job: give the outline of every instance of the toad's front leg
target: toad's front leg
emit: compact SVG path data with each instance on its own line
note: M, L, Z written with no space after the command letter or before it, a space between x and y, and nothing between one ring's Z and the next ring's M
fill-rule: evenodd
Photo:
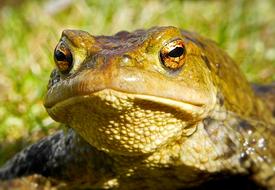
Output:
M112 168L112 161L106 154L95 149L87 143L72 130L70 129L68 132L60 131L53 135L45 138L35 144L31 145L18 153L3 166L0 169L0 180L7 180L19 177L35 174L39 174L48 177L65 181L69 184L80 186L79 185L88 184L95 187L100 186L109 178L111 179L113 175Z

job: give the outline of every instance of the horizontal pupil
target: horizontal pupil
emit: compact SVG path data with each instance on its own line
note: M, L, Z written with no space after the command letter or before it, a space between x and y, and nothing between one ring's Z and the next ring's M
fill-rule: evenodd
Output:
M183 55L184 51L184 48L182 47L177 47L175 48L167 54L169 55L167 56L172 57L181 57L179 56Z
M55 52L55 57L57 61L65 61L66 59L66 55L62 52L58 50Z

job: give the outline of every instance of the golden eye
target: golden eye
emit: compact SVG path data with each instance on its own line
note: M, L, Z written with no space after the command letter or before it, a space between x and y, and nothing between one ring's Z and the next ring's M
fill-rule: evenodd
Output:
M170 42L163 47L162 48L160 51L160 58L162 63L165 67L170 69L172 70L176 70L182 67L185 61L185 59L186 51L184 43L181 39L178 39L171 42Z
M70 50L67 46L62 40L56 47L54 51L54 59L57 67L62 74L68 74L72 68L73 66L73 59L72 54Z

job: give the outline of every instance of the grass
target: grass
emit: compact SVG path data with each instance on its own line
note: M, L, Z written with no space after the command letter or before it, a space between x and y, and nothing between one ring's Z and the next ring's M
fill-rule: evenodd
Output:
M59 128L59 125L49 118L43 106L43 98L50 73L54 66L52 55L53 50L63 29L70 28L85 30L95 35L100 34L111 35L121 30L132 30L140 28L147 28L157 25L172 25L197 32L214 40L234 58L241 67L250 81L266 83L275 80L275 16L274 12L275 4L273 0L267 0L259 1L255 0L205 1L201 0L177 1L136 0L130 1L123 0L113 1L78 1L74 0L58 1L17 0L10 3L4 1L0 3L0 134L0 164L17 151L26 145ZM60 2L66 2L62 6Z

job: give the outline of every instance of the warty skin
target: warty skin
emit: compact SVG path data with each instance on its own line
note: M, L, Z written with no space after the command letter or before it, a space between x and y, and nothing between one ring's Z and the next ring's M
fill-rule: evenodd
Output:
M52 72L45 100L45 106L50 116L57 121L69 125L69 130L46 138L19 153L0 169L0 180L35 173L66 181L73 187L83 188L150 189L174 189L198 186L220 175L230 176L239 175L247 176L260 186L269 189L275 189L275 150L271 145L275 143L274 132L274 119L271 111L260 98L258 98L234 61L212 41L193 33L173 27L156 27L146 30L137 30L131 33L123 31L111 36L93 36L86 32L77 30L65 30L55 50L56 69Z

